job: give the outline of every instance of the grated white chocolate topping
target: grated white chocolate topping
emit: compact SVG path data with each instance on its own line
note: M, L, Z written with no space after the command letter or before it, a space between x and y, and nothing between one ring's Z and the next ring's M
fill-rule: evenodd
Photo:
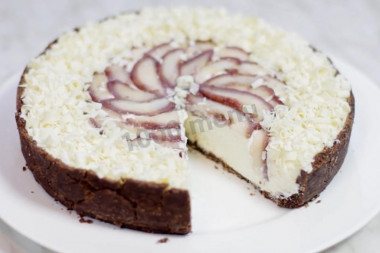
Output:
M83 26L79 32L67 32L44 54L32 60L28 65L29 71L25 77L23 98L22 116L26 121L26 129L40 147L69 166L92 170L99 176L117 180L121 178L131 178L168 183L172 187L186 187L187 161L179 156L178 151L158 145L152 145L148 148L130 151L123 137L126 132L112 118L103 125L104 134L100 135L98 130L89 124L89 119L104 113L100 104L91 101L87 89L94 72L102 72L109 64L111 60L136 59L134 48L149 48L168 41L182 45L190 41L211 40L219 46L231 45L240 47L250 53L250 60L257 62L266 69L279 73L278 77L288 85L284 105L276 106L274 112L265 114L262 126L269 132L271 137L266 152L267 157L269 181L259 187L275 195L290 196L298 191L296 180L302 169L310 173L314 156L324 148L332 146L338 134L342 129L350 109L347 100L350 94L350 86L345 78L338 74L325 55L311 50L308 43L294 34L285 32L266 23L260 19L228 13L224 10L182 7L145 9L138 13L124 14L100 23L89 23Z

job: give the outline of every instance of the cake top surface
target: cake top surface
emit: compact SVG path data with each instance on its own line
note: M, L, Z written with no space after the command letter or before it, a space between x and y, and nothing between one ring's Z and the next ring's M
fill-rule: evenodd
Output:
M261 125L269 132L270 138L267 148L267 162L273 173L295 179L301 170L311 171L314 156L326 147L331 147L342 129L350 109L347 99L350 95L350 86L345 78L338 73L327 57L311 48L307 42L295 35L274 27L257 18L228 13L224 10L212 9L177 7L144 9L138 13L123 14L99 23L88 23L76 31L66 33L43 54L32 60L28 65L28 71L21 86L25 88L22 95L22 117L26 122L26 129L40 147L69 166L92 170L102 177L118 180L124 177L167 183L173 187L185 187L187 164L185 157L179 155L181 151L153 143L146 148L130 150L124 138L128 130L121 128L116 120L109 120L102 125L102 134L89 123L90 119L105 113L100 103L92 101L88 89L95 73L101 73L112 64L132 66L137 57L132 55L136 48L143 51L163 43L170 42L182 46L201 41L211 41L219 48L231 46L240 48L249 53L249 60L256 62L269 73L276 73L277 78L286 84L285 104L276 106L273 111L265 113ZM185 110L177 110L178 116L183 121L186 117ZM176 82L188 82L187 76L182 76ZM298 190L291 188L288 193ZM177 99L177 105L182 101Z

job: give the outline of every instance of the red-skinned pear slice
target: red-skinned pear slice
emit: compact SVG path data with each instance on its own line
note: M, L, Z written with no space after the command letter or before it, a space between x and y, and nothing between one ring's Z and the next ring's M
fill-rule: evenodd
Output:
M247 61L249 58L249 54L245 51L242 49L238 47L224 47L226 48L222 48L217 51L216 54L219 58L223 58L228 57L236 58L242 61Z
M102 101L103 106L108 109L112 110L117 113L122 114L130 114L141 115L152 116L156 115L173 110L175 109L175 104L171 102L166 98L161 98L145 102L138 102L127 100L113 99Z
M250 91L251 93L259 96L263 98L267 101L271 101L275 96L273 89L265 85L261 85L263 86L258 86L260 87L250 89Z
M242 113L231 107L214 101L210 100L205 97L196 95L189 94L187 97L187 101L190 103L187 105L187 109L197 115L206 116L211 115L220 120L223 120L229 123L233 123L235 119L234 120L234 116L237 116L237 121L241 120L245 117Z
M211 85L221 87L232 86L236 85L237 86L246 86L248 90L251 88L255 89L259 87L264 85L274 90L275 94L279 97L285 97L286 93L286 85L282 82L274 77L268 76L263 76L244 74L221 74L207 80L204 84Z
M212 76L219 73L238 68L241 61L235 58L225 58L212 62L211 62L202 68L196 73L195 77L195 81L198 83L202 83Z
M225 86L226 87L235 89L248 92L255 95L262 97L263 99L269 103L274 107L281 104L282 105L284 104L275 93L273 89L265 85L258 86L257 88L252 88L252 86L242 85L237 83L237 84L232 83Z
M280 99L287 97L287 93L286 88L287 88L286 84L277 79L277 78L269 76L264 76L263 79L264 80L263 84L273 89L277 98L282 98Z
M134 126L141 127L147 129L168 129L172 128L179 129L180 127L180 121L178 111L172 111L152 116L137 116L133 118L130 118L126 119L126 123Z
M103 100L111 99L115 97L108 91L108 90L106 86L107 80L106 76L103 74L94 74L92 83L91 83L89 89L88 87L88 91L93 101L97 102L101 102Z
M132 83L130 76L127 70L124 68L120 66L116 65L111 65L105 69L105 73L109 81L113 81L117 80L123 83L130 84Z
M213 49L215 46L215 44L211 42L205 41L198 41L193 45L189 46L186 51L187 55L191 57L195 56L205 51L209 50L213 50Z
M131 73L131 77L136 87L140 88L139 89L161 95L165 94L165 91L159 77L158 72L159 63L153 57L146 55L135 64Z
M179 75L179 64L181 60L182 55L184 54L184 50L182 49L175 49L170 51L163 56L163 61L160 66L159 68L159 72L160 78L162 83L166 85L166 86L173 87L176 85L176 81Z
M205 84L210 85L222 87L234 84L244 85L243 86L251 87L252 83L253 83L262 77L254 75L238 74L222 74L213 77L209 79L205 82Z
M211 59L213 54L213 52L212 50L208 50L194 57L189 59L180 65L180 74L183 75L191 75L195 74L198 70L205 66Z
M195 95L189 95L187 98L188 103L187 108L192 114L202 117L206 119L211 116L220 121L225 121L227 125L237 131L245 135L245 137L249 137L254 129L260 128L260 125L239 111L231 107L211 100L204 97L199 96ZM189 129L192 129L194 127L190 121L186 123L191 125L189 125ZM189 130L192 131L196 130Z
M239 66L237 69L237 71L241 74L258 75L265 75L267 71L256 63L249 61L243 61Z
M129 131L129 132L135 128L131 127L130 127L123 123L121 118L120 115L111 110L105 109L105 110L108 114L109 115L105 117L99 115L94 118L91 118L90 121L95 128L101 128L106 122L111 121L118 125L121 129L125 129Z
M284 105L284 102L282 101L281 100L278 96L274 95L276 96L272 96L274 97L269 101L268 102L274 107L278 105Z
M128 131L137 135L137 139L144 140L153 140L157 143L163 144L162 143L168 144L171 143L176 143L180 142L181 143L185 146L185 144L183 140L182 141L181 129L172 128L164 129L146 129L138 127L135 127L132 131ZM167 145L170 147L173 145Z
M151 93L140 90L135 89L124 83L114 80L116 81L111 81L107 83L108 90L113 94L116 99L126 99L132 101L139 102L143 102L152 100L157 97L156 96L156 95Z
M170 43L162 43L164 44L160 44L154 47L146 53L149 55L155 58L156 59L160 59L166 54L170 51L174 49L173 48Z
M205 96L210 99L215 101L229 106L233 108L248 114L252 116L256 121L261 121L263 118L263 111L266 110L270 111L274 107L259 96L252 94L248 92L229 88L222 88L214 86L206 85L202 85L200 88L200 92ZM253 104L255 106L256 112L254 112Z
M230 83L223 87L233 88L234 89L248 92L259 96L263 98L264 100L269 101L275 96L273 89L265 85L260 86L256 88L252 88L252 86L248 85L241 84L237 83Z
M254 167L258 169L262 169L263 174L264 178L268 180L268 174L266 162L266 148L269 142L269 137L266 131L262 129L258 130L256 130L252 132L250 149L250 153L253 158L254 163Z

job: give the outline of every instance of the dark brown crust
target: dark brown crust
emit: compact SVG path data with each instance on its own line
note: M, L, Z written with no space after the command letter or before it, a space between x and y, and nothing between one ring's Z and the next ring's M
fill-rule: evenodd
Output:
M172 188L168 188L168 184L163 184L126 179L121 182L112 181L105 179L101 179L92 171L70 167L48 154L45 150L41 149L28 133L25 127L25 120L20 117L21 113L23 87L18 86L17 95L17 106L16 121L18 128L22 150L27 166L32 172L37 182L53 197L64 205L70 210L75 210L79 215L91 217L120 226L139 230L147 232L177 234L188 234L191 230L190 196L187 190ZM20 80L20 84L24 83L28 68L26 68ZM53 41L45 50L49 49L57 41Z
M261 191L259 186L249 181L230 167L221 159L213 154L206 151L201 148L195 143L188 143L193 147L198 150L209 158L217 162L221 163L226 170L236 175L240 178L253 184L256 188L260 190L261 194L275 202L279 206L289 208L296 208L304 205L319 195L328 185L341 167L345 158L348 148L355 112L355 101L352 92L348 100L351 110L346 120L344 127L338 135L337 140L332 147L325 149L314 157L314 161L312 165L313 170L310 174L302 171L296 182L300 184L299 192L287 198L272 196L269 192Z

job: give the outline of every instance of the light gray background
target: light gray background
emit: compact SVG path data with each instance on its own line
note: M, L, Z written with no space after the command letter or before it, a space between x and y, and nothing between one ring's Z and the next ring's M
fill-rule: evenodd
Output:
M380 0L283 0L271 1L259 0L203 1L199 0L183 1L145 1L119 0L115 1L65 0L56 1L48 0L0 0L0 82L12 74L22 69L30 59L39 54L49 42L53 40L61 34L89 20L97 20L123 11L136 10L144 6L161 5L165 4L176 5L181 4L211 6L224 6L231 10L261 17L272 23L291 31L297 32L307 39L315 46L328 54L332 54L343 59L359 69L366 74L380 86L380 15ZM350 238L326 251L330 253L370 252L380 252L380 214L375 219L359 232ZM0 219L0 252L50 252L25 238L5 224Z

